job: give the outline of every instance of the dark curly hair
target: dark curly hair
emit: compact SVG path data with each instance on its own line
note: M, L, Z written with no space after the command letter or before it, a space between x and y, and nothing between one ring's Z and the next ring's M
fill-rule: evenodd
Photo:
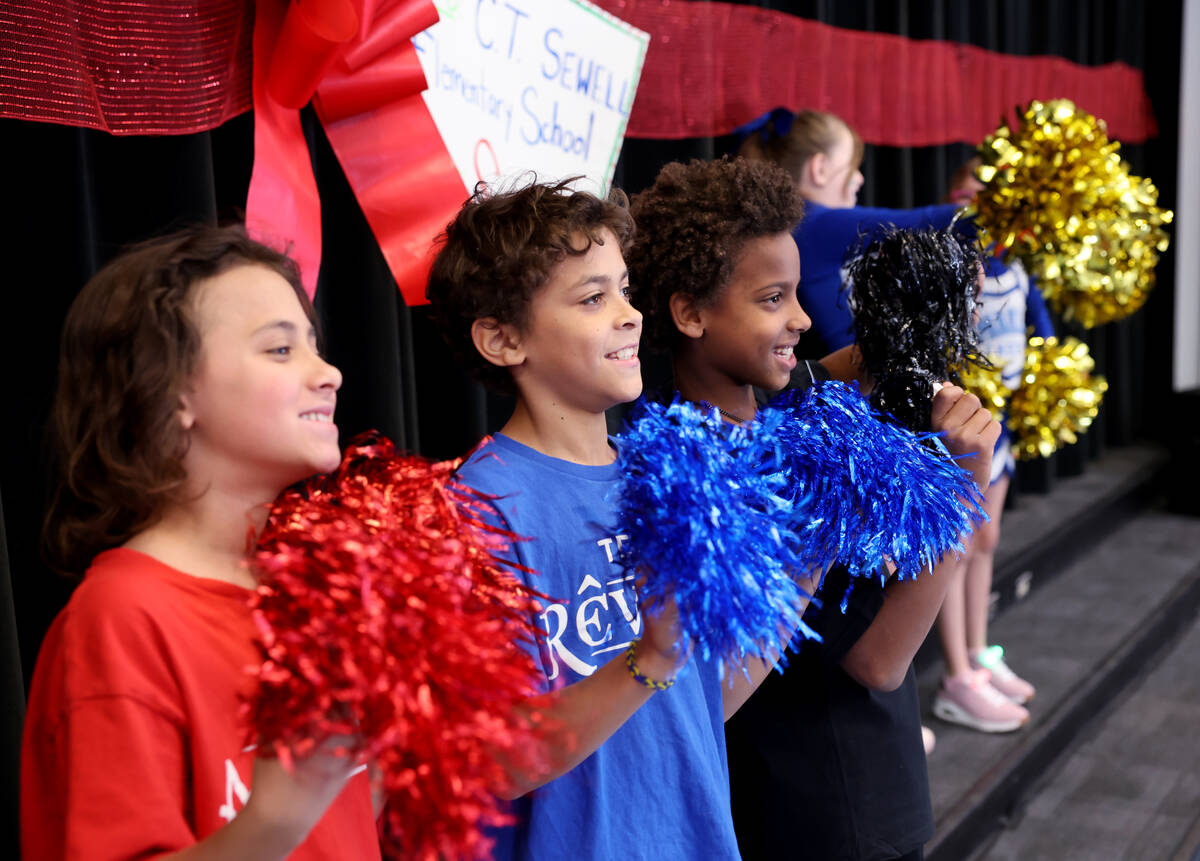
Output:
M669 301L672 293L683 293L702 306L714 301L729 280L747 241L791 230L803 216L803 204L787 171L769 162L724 158L714 162L668 163L659 173L653 186L634 198L631 210L638 227L637 237L627 256L635 306L643 313L645 330L650 340L659 346L670 346L678 335L670 314Z
M296 266L288 257L249 238L241 226L213 227L205 225L136 245L103 267L82 289L67 312L61 340L57 390L50 421L58 478L44 524L43 545L49 565L63 573L80 576L97 553L119 545L158 521L168 505L183 500L187 436L177 418L180 393L197 367L202 340L193 318L194 288L200 282L241 266L265 266L290 283L308 318L316 325L316 315L300 281Z
M477 352L470 332L475 321L486 317L524 329L530 303L536 291L548 281L555 266L567 256L585 255L593 243L604 244L603 228L612 231L623 253L628 250L635 231L625 194L616 189L605 199L569 187L579 176L554 183L532 183L512 190L493 192L482 182L438 240L441 247L433 263L426 290L434 321L458 361L486 385L507 392L514 391L510 370L489 363Z

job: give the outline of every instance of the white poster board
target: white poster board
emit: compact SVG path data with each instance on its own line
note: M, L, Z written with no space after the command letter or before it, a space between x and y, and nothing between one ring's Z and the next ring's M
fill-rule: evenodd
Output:
M602 194L609 188L650 37L584 0L435 0L441 21L413 38L429 86L423 97L468 191L480 180L515 179L532 170L541 181L581 175L587 178L576 186Z

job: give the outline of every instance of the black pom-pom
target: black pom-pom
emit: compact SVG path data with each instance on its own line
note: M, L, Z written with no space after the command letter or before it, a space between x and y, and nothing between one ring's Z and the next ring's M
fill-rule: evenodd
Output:
M934 383L954 379L954 368L964 365L969 357L981 354L974 322L981 258L976 240L951 229L892 229L864 247L848 266L849 306L855 317L856 342L862 354L864 366L875 382L871 404L913 431L928 430Z

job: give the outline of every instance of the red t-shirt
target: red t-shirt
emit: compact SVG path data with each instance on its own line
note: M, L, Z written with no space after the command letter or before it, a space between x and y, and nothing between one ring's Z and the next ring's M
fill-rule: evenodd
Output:
M255 751L245 748L245 728L238 718L239 694L253 689L247 668L258 661L245 588L184 574L134 550L120 548L101 553L46 636L35 672L26 719L22 757L21 808L23 855L28 859L95 858L144 858L185 848L221 828L244 807L249 794ZM366 773L355 775L292 859L376 859L380 857Z

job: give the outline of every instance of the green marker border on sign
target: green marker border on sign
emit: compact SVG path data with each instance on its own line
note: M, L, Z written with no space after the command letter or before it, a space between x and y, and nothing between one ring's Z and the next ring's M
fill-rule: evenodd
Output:
M639 50L633 75L628 105L625 106L625 119L620 122L618 133L611 152L605 174L601 182L601 187L604 194L608 193L625 132L642 71L650 37L642 31L584 0L569 0L577 7L591 14L606 25L635 36L639 44Z

